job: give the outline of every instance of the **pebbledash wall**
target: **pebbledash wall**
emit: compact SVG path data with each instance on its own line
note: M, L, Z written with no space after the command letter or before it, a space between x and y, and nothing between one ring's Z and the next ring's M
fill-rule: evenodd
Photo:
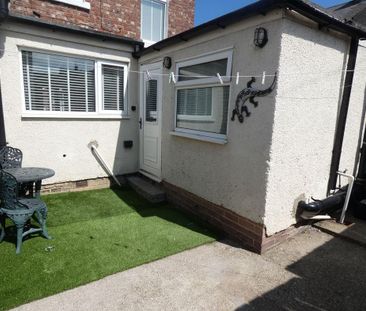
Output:
M99 151L116 175L136 172L138 168L138 113L131 110L131 106L138 106L135 91L138 87L136 74L128 77L128 116L123 118L116 116L104 115L90 116L86 118L52 117L41 117L24 112L24 95L22 91L22 79L21 48L100 60L128 63L132 71L137 69L137 62L132 56L132 46L79 35L50 30L38 27L10 22L6 22L1 25L0 32L0 48L5 51L0 59L2 96L7 140L10 145L20 148L24 154L24 166L52 167L57 173L54 177L46 180L45 184L99 178L107 175L98 163L87 146L90 141L95 140L99 143ZM132 140L134 144L132 149L124 149L123 140Z
M277 91L266 193L266 203L264 221L267 235L271 235L288 227L296 222L297 205L300 200L315 198L322 199L327 196L327 189L335 132L342 93L344 88L344 79L350 41L349 37L333 32L319 31L318 25L295 14L288 13L283 21L282 30L281 50L279 68L280 73ZM364 69L366 64L365 49L360 47L349 109L340 165L339 169L352 174L356 174L360 144L364 123L365 91L364 87L366 82ZM348 180L341 180L342 184L347 184Z
M228 143L223 145L174 136L170 133L174 130L175 87L166 80L163 84L162 166L162 177L168 191L168 197L186 211L196 215L257 251L263 251L291 235L293 230L282 231L296 223L296 208L299 200L312 197L324 198L326 194L336 123L349 47L349 38L331 31L320 31L315 24L301 17L279 10L263 16L258 16L177 45L143 56L139 64L161 61L164 56L171 56L174 62L227 48L233 50L233 76L238 72L243 75L259 75L264 71L272 73L279 69L278 83L275 90L267 97L259 98L259 106L255 109L250 105L253 114L241 124L237 121L228 123ZM353 172L362 122L361 118L364 105L363 89L354 87L340 168ZM253 44L254 29L259 26L265 27L269 33L269 43L262 49L255 48ZM236 96L246 85L248 79L241 79L239 86L232 81L230 87L229 115L234 107ZM356 86L365 82L359 74ZM257 87L266 88L258 82ZM267 85L271 82L271 78L267 78Z
M264 223L267 175L274 119L276 91L266 97L259 98L258 108L249 105L252 115L244 120L243 124L229 120L228 125L227 143L222 145L173 135L175 107L175 86L164 79L163 84L162 139L162 178L168 193L168 198L181 208L203 219L219 230L238 240L253 250L261 251L264 237ZM168 55L173 61L173 67L168 71L176 71L176 62L227 49L233 51L232 76L238 72L242 75L261 75L264 69L269 73L274 73L279 65L283 13L280 9L261 16L257 16L227 27L170 47L145 55L139 60L140 64L158 62ZM264 49L256 48L253 43L254 30L259 24L269 30L269 42ZM233 109L237 94L246 87L249 78L242 78L237 86L234 79L230 82L229 118ZM259 88L267 88L271 83L273 78L268 78L265 86L259 81L254 85Z
M10 12L26 16L38 17L43 20L70 25L77 25L89 29L125 36L136 39L140 39L140 30L141 0L87 0L90 4L90 9L86 9L70 5L56 1L32 0L10 0ZM195 5L194 0L167 0L168 14L168 36L171 36L193 27L194 23L194 9Z

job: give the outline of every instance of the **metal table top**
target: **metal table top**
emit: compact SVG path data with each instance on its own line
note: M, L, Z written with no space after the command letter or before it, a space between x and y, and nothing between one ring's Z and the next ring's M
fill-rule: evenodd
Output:
M23 168L18 168L4 169L4 171L14 176L19 183L34 182L40 181L44 179L49 178L55 175L55 171L51 169L46 168L32 167L21 167Z

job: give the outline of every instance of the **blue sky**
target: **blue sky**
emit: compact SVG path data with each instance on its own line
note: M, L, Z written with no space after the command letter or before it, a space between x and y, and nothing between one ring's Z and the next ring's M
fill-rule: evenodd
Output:
M195 25L198 25L205 22L225 14L257 1L249 0L196 0ZM327 7L341 3L347 2L347 0L312 0L316 3L325 7Z

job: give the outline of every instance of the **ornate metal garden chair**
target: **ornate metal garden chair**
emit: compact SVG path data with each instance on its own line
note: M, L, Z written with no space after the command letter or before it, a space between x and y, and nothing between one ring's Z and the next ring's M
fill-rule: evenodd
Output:
M0 169L18 168L22 167L23 154L21 150L13 147L8 146L4 146L0 151ZM33 183L27 183L25 184L19 184L19 190L21 195L24 196L28 192L30 196L33 196Z
M16 227L17 231L17 241L16 254L20 253L22 242L24 237L32 233L41 232L45 238L50 239L48 234L46 225L47 207L43 201L35 198L18 198L18 187L16 179L12 175L0 170L0 192L1 198L0 213L12 220ZM37 221L41 228L31 228L24 232L24 227L27 221L31 219L32 216ZM3 228L0 234L0 242L2 241L5 235L5 221L2 219L2 226Z
M19 149L8 146L4 146L0 151L0 168L3 169L13 168L17 168L22 166L23 155L21 150Z

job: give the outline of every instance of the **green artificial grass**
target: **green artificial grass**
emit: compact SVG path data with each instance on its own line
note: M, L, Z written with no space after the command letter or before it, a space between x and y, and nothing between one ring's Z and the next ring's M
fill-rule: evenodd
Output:
M36 235L24 241L21 255L15 255L15 239L9 235L0 245L0 310L4 310L69 289L136 266L188 249L213 241L213 235L167 204L152 204L139 197L132 189L110 189L50 195L42 197L49 207L48 224L49 232L53 239L47 240Z

